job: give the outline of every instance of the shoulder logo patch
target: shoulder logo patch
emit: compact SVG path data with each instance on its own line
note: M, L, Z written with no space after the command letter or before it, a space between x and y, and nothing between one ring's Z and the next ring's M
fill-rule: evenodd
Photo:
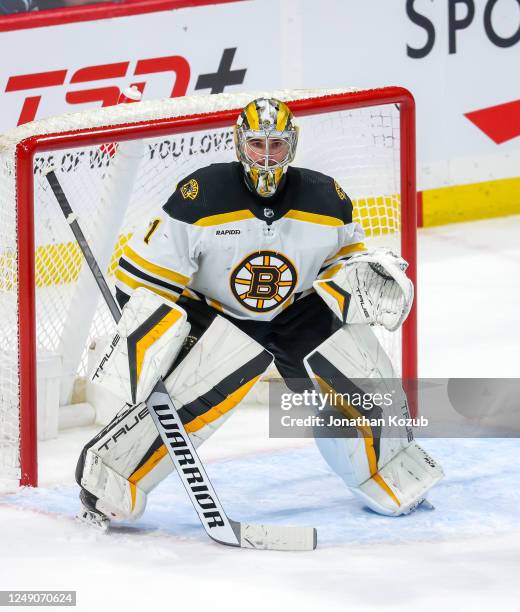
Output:
M191 179L181 187L181 193L184 199L189 199L194 200L197 198L199 191L199 185L196 179Z
M346 194L342 188L336 180L334 180L334 184L337 194L341 201L342 200L346 200L347 198Z

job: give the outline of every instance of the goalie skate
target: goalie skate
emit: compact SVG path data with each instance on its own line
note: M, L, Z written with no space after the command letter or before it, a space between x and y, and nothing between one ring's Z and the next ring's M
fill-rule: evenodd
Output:
M76 520L80 522L88 525L103 533L108 531L110 524L110 519L105 515L99 511L91 508L87 496L88 495L86 491L82 490L80 493L80 499L81 507L76 516Z

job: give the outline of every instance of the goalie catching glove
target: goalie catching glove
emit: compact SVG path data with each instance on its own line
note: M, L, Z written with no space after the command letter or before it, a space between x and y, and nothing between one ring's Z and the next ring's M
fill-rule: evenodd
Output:
M408 266L406 261L386 248L379 248L372 251L351 256L331 278L315 280L314 288L334 313L344 323L355 324L364 323L372 325L382 325L389 331L394 331L400 327L408 315L412 306L414 292L412 283L405 273Z

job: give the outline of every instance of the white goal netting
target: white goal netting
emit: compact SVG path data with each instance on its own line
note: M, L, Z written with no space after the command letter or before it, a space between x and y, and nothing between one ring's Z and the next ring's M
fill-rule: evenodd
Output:
M88 348L92 341L110 333L113 328L112 318L101 299L44 176L46 170L53 167L79 219L82 228L112 287L114 280L113 273L124 244L143 220L152 218L154 209L164 204L179 180L198 167L235 159L231 122L226 126L199 130L195 120L189 130L121 142L118 146L90 144L71 135L65 147L48 152L37 150L34 156L31 172L34 182L31 192L34 209L34 276L32 280L36 297L36 333L33 342L38 360L47 355L59 355L61 366L60 401L64 404L77 400L78 382L86 373ZM19 284L23 253L19 253L20 235L28 229L18 226L19 206L28 204L20 195L20 168L17 164L16 147L26 138L38 135L69 133L77 130L107 133L107 144L129 136L134 123L150 125L150 135L154 126L170 118L241 108L258 93L204 96L119 106L37 122L16 129L0 138L0 478L20 478L20 373L31 353L31 347L19 345L19 327L31 313L19 313L20 293L29 290ZM295 118L301 129L295 165L307 167L333 176L354 201L356 218L364 225L368 244L385 244L400 252L401 226L400 201L400 110L396 104L375 105L350 110L323 112L318 102L313 113ZM333 91L268 92L286 101L314 98L346 92ZM398 371L401 363L401 340L398 333L382 337Z

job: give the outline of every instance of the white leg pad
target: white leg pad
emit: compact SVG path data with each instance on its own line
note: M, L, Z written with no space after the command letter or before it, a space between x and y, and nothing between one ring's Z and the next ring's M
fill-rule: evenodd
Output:
M361 392L365 391L358 385L365 385L372 394L376 391L383 397L392 390L393 401L388 405L382 404L363 413L360 409L355 409L348 401L336 400L336 408L351 418L364 416L383 421L383 426L361 426L357 427L357 437L317 438L316 443L322 455L330 466L343 480L351 490L376 512L393 516L409 513L423 501L427 491L444 476L441 467L414 441L411 428L407 425L394 424L389 417L408 417L408 407L405 393L394 372L391 362L369 325L346 325L335 333L305 358L305 362L309 375L321 382L321 391L328 390L344 394L353 388Z
M98 498L96 508L109 517L121 520L128 519L135 520L141 516L146 506L146 493L108 466L91 448L86 454L81 484L87 490Z
M225 422L272 361L272 355L256 342L226 319L217 316L200 339L164 382L196 448ZM86 446L78 463L77 478L80 485L97 499L95 508L111 518L135 520L145 510L147 494L173 470L171 459L162 443L158 444L158 432L145 404L134 406L127 406Z
M416 443L414 442L407 447L403 449L384 466L379 469L378 473L357 487L351 487L352 492L362 500L366 505L379 514L394 516L410 513L423 501L429 489L443 477L442 468Z

